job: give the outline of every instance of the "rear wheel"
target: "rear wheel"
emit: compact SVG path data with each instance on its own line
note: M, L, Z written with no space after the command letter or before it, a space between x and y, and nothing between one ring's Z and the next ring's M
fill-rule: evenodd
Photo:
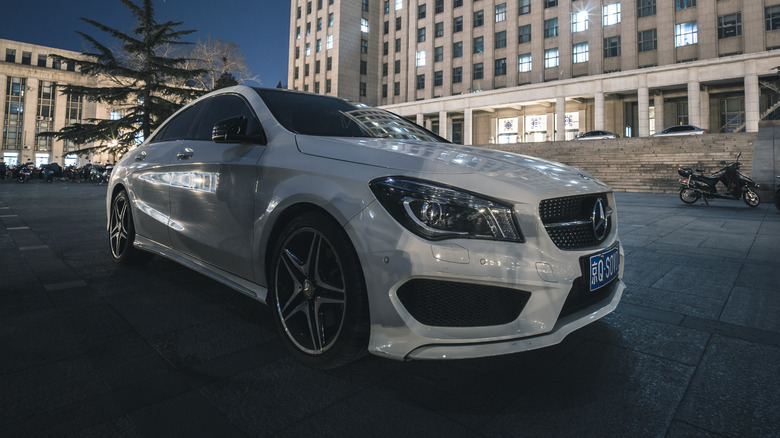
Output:
M150 253L142 251L133 246L136 236L129 199L126 191L122 190L114 199L111 206L109 224L109 243L112 255L114 259L117 263L129 265L138 265L148 262L154 256Z
M679 195L681 200L685 203L690 204L694 203L700 198L700 194L696 191L688 187L683 187L680 191Z
M749 187L743 194L743 200L745 204L751 207L757 207L760 203L760 199L758 194Z
M273 253L271 272L269 300L274 318L287 346L298 359L310 366L320 368L334 368L358 359L367 353L369 329L367 293L359 261L346 233L329 217L320 213L308 213L291 221L283 230Z

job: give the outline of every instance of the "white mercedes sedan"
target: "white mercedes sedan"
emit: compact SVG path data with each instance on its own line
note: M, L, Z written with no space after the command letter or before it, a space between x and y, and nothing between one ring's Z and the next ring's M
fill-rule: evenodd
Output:
M556 344L565 336L615 310L623 291L623 251L619 241L615 199L610 188L584 171L550 161L505 152L455 145L393 113L337 98L283 90L238 86L214 91L179 110L137 148L125 154L112 173L106 200L111 254L117 262L137 265L149 262L153 255L167 257L269 305L283 340L298 359L311 366L325 368L346 364L369 353L397 359L454 359L513 353Z

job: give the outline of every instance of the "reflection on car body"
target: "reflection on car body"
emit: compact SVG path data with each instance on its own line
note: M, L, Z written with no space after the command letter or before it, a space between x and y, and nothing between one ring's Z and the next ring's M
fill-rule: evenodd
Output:
M523 155L455 145L392 113L337 98L283 90L237 86L216 91L191 103L167 120L144 144L121 159L111 177L107 201L108 227L112 255L118 262L140 264L155 254L167 257L268 304L287 346L297 358L314 367L333 367L355 360L368 352L398 359L466 358L516 352L557 344L569 333L613 311L622 295L623 252L618 239L618 224L613 193L606 185L579 169Z

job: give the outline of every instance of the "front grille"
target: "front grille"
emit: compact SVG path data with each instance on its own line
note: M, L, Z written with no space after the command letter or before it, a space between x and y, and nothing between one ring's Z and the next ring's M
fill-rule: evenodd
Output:
M560 313L559 318L569 315L590 306L603 300L610 296L618 282L618 278L613 279L611 282L594 291L590 291L587 282L580 278L574 281L574 282Z
M413 318L425 325L441 327L472 327L500 325L509 323L518 318L530 297L530 292L513 289L437 280L413 279L401 286L397 292L398 298Z
M593 209L597 198L600 198L607 213L607 228L605 236L609 235L612 223L611 212L606 193L583 195L543 200L539 205L540 216L549 236L556 246L565 250L576 250L596 246L603 241L598 239L594 232L593 221Z

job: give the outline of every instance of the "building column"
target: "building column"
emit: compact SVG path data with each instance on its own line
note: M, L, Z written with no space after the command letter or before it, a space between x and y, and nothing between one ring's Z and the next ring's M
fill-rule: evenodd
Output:
M645 137L649 136L649 90L647 86L647 75L639 75L639 86L637 90L638 96L638 117L639 137Z
M697 69L693 68L689 70L688 91L688 116L689 124L697 126L700 126L701 122L700 93L700 84L698 78L698 74Z
M472 132L472 121L473 113L472 109L468 107L464 109L464 120L463 145L473 145Z
M447 111L439 111L439 136L445 139L449 140L448 135L447 128L448 124Z
M746 121L745 132L758 132L758 127L760 118L759 101L759 84L756 65L756 61L746 61L744 82L745 92L745 111Z
M700 93L700 104L701 110L700 123L699 127L708 131L710 130L710 108L709 93L707 87L703 87L703 89Z
M420 113L417 113L416 116L416 124L422 127L424 127L424 114Z
M561 95L563 94L561 87L559 87L558 92L558 96L556 102L556 110L555 129L555 141L561 141L565 140L565 97Z
M653 100L654 112L655 124L654 128L654 132L659 132L665 128L664 117L664 100L662 92L658 91L654 96Z
M596 82L595 99L594 130L605 130L605 96L602 90L602 84L601 80Z

